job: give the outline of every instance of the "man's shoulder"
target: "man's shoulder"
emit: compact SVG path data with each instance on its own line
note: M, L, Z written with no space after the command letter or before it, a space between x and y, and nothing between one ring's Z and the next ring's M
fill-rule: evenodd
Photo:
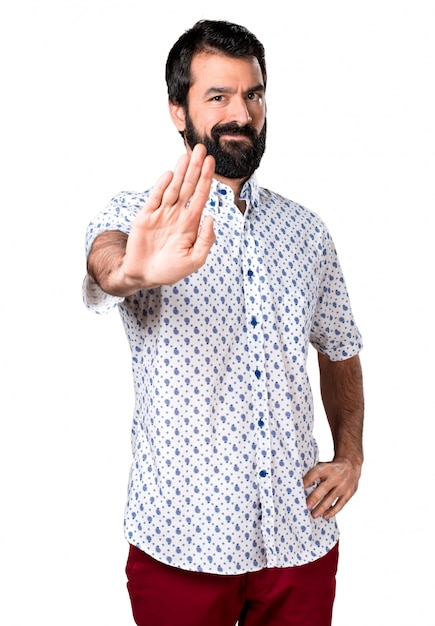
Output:
M149 195L150 190L145 191L122 191L113 196L105 208L100 211L94 219L93 222L108 219L117 219L121 217L129 222L139 212L145 203Z
M315 212L309 209L305 206L296 201L290 199L277 192L271 190L267 188L259 187L260 206L264 208L265 212L272 211L280 216L280 218L289 219L293 222L298 222L310 224L323 230L325 226L323 219Z
M95 215L88 225L86 233L86 248L88 253L93 242L98 235L109 230L116 230L129 234L132 222L137 214L143 206L149 194L149 191L142 192L130 191L124 191L118 193L113 197L105 208Z
M108 207L140 208L147 199L151 190L141 191L132 191L122 191L117 193L111 200Z

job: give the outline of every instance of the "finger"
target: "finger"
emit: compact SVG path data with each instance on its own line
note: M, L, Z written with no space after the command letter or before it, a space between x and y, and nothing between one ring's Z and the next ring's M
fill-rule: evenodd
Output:
M211 216L206 216L203 222L194 245L191 250L192 265L195 271L203 265L212 246L216 239L213 227L213 220Z
M317 465L314 467L304 476L303 481L304 488L306 489L308 488L318 481L321 480L321 477L319 465Z
M188 199L186 206L188 206L190 212L197 216L202 213L202 211L209 197L214 170L215 162L213 156L207 156L203 163L200 174L200 176L191 195Z
M175 167L172 179L166 189L162 198L162 204L171 207L180 202L182 202L181 197L181 189L184 183L186 174L190 164L190 156L186 154L180 157ZM188 198L184 201L187 202Z
M215 163L214 158L210 156L206 156L201 169L200 177L191 196L186 200L187 195L177 206L180 212L178 218L181 220L180 225L184 232L190 232L195 241L197 239L199 226L204 208L209 198ZM212 220L209 226L204 222L201 231L201 236L202 242L198 242L198 251L204 243L208 252L215 239L213 229Z
M154 189L153 199L150 209L155 210L161 207L165 207L169 213L167 212L168 219L172 212L191 203L191 199L197 190L195 199L197 199L201 205L199 209L201 212L209 193L212 178L214 171L214 159L206 156L206 147L198 143L190 156L186 154L181 156L169 180L168 172L160 178ZM194 208L198 209L196 204Z
M180 157L174 170L173 178L164 195L164 203L171 207L177 203L186 204L192 195L201 173L202 166L206 155L206 148L199 144L194 148L190 156L186 154Z
M325 495L319 497L315 504L313 508L308 507L311 512L313 518L318 518L326 515L331 518L334 513L331 512L334 510L340 499L337 494L337 490L331 490Z
M306 501L306 505L309 511L313 511L319 504L322 500L328 493L330 489L325 489L321 482L311 493L308 497Z
M315 487L306 499L307 508L312 511L318 507L320 502L324 503L329 502L330 505L339 495L339 486L331 473L331 467L323 464L319 464L308 473L305 477L308 487L315 485Z
M169 208L178 208L186 206L190 201L196 189L197 184L201 177L204 163L206 159L206 148L201 144L197 144L194 148L190 156L186 154L180 158L174 170L173 177L170 184L165 191L162 200L162 204ZM209 167L205 169L208 171Z
M208 194L214 167L214 161L211 157L207 157L206 148L201 144L197 144L192 152L187 170L184 177L180 191L180 201L184 204L191 202L192 197L196 194L202 195L204 191L208 186L206 193Z
M143 206L143 211L147 213L152 212L159 208L161 205L164 193L166 192L173 178L174 174L172 171L168 171L161 175L155 184L151 189L144 207Z
M337 498L333 503L323 514L323 518L327 520L333 517L339 513L343 508L347 502L348 501L344 498Z
M207 194L207 198L210 191L210 187L215 171L215 160L213 156L207 155L204 160L201 170L201 175L197 185L195 191L201 194Z
M350 500L350 497L342 496L336 497L335 495L331 495L320 504L318 508L318 517L323 516L324 519L329 519L338 514ZM317 512L317 507L314 511Z

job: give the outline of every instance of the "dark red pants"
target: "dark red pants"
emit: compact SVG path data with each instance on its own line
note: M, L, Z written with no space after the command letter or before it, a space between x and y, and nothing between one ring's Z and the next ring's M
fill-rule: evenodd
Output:
M128 581L127 585L130 596L134 619L138 626L233 626L238 622L240 626L330 626L335 592L335 581L338 559L338 544L326 556L306 565L289 568L272 568L241 575L220 575L191 572L162 564L131 545L126 570Z

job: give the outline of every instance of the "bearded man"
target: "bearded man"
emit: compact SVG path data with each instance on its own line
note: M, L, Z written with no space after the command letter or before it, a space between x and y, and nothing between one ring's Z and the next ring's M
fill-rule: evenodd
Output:
M339 537L336 515L356 492L362 464L363 389L359 353L363 344L352 313L337 254L326 225L316 214L269 190L260 187L255 176L266 146L266 65L263 45L246 28L229 22L202 20L181 36L170 51L166 67L170 115L185 144L186 154L147 191L121 193L90 223L87 233L88 273L84 284L85 304L97 313L119 308L131 349L136 401L132 429L133 455L125 517L125 535L129 545L127 576L134 619L139 626L274 626L330 626L334 599ZM313 431L313 404L306 364L310 344L318 353L322 398L334 441L334 458L321 463Z

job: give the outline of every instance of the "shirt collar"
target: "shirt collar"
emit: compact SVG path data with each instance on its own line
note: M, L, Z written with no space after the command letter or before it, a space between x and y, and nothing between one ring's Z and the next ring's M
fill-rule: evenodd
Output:
M240 198L244 200L249 200L253 206L257 207L259 202L259 188L257 179L254 173L244 184L241 191Z
M256 207L258 206L259 198L259 188L257 179L255 173L244 183L239 197L246 201L248 206L250 205ZM234 194L232 190L229 186L214 178L213 178L211 187L210 198L211 205L217 208L219 205L219 197L223 196L232 204L234 204Z

